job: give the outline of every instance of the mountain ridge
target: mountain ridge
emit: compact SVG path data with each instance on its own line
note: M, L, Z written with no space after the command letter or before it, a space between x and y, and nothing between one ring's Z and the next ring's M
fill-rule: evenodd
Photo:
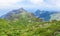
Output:
M51 15L55 14L56 13L58 12L48 11L42 11L38 9L34 12L36 13L33 13L29 12L22 8L19 9L10 11L6 14L0 17L6 19L6 18L10 19L14 16L11 15L17 15L14 17L18 17L17 18L20 17L21 17L20 14L21 12L21 15L26 16L23 14L27 14L26 17L27 15L31 17L31 16L35 18L41 18L45 20L45 21L49 21L51 19ZM19 15L20 16L18 16L18 15ZM13 19L14 19L14 18L13 17Z

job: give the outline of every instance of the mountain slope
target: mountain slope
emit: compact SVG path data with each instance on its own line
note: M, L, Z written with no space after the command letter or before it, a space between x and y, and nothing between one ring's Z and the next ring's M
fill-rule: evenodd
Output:
M29 12L22 8L19 9L15 10L13 10L2 16L2 18L9 20L16 20L21 19L19 20L24 19L29 19L27 20L31 19L32 20L37 18L40 19L40 18L44 20L45 21L53 20L53 18L52 18L54 14L58 13L54 11L53 12L51 11L40 11L39 9L34 13ZM54 18L56 18L55 16ZM57 14L57 16L58 16L58 15Z
M60 19L60 13L56 13L52 15L51 14L51 19L49 20L55 20L59 21Z
M33 20L40 21L41 20L42 22L42 20L38 18L40 20L35 20L37 19L35 15L33 13L29 12L28 13L25 9L21 8L20 9L14 10L11 11L3 16L1 16L5 19L10 20L24 20L25 21L26 20L30 22L31 21L35 21Z
M57 12L45 11L40 11L39 9L34 13L38 18L42 18L46 21L49 21L51 17L52 13L53 14Z

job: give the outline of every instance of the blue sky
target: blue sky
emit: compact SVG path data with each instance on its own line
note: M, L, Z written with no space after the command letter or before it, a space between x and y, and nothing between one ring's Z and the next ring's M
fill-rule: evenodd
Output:
M33 11L37 9L44 10L56 10L60 11L60 0L0 0L0 16L6 13L11 10L21 8L22 7L26 9L27 10L28 10L32 11L33 9Z

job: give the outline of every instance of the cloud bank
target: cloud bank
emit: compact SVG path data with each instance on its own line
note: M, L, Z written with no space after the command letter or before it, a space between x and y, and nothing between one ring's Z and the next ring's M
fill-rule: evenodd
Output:
M60 0L0 0L0 8L1 10L12 9L21 8L22 7L27 9L27 8L31 9L35 9L48 10L59 10L60 12Z

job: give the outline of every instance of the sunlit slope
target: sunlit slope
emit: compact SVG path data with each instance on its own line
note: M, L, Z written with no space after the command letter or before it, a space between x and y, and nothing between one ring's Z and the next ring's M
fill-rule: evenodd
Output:
M28 22L27 20L25 21L18 20L14 22L12 21L10 22L3 19L0 19L0 36L53 36L57 34L59 31L60 33L60 21L56 21L46 22Z

